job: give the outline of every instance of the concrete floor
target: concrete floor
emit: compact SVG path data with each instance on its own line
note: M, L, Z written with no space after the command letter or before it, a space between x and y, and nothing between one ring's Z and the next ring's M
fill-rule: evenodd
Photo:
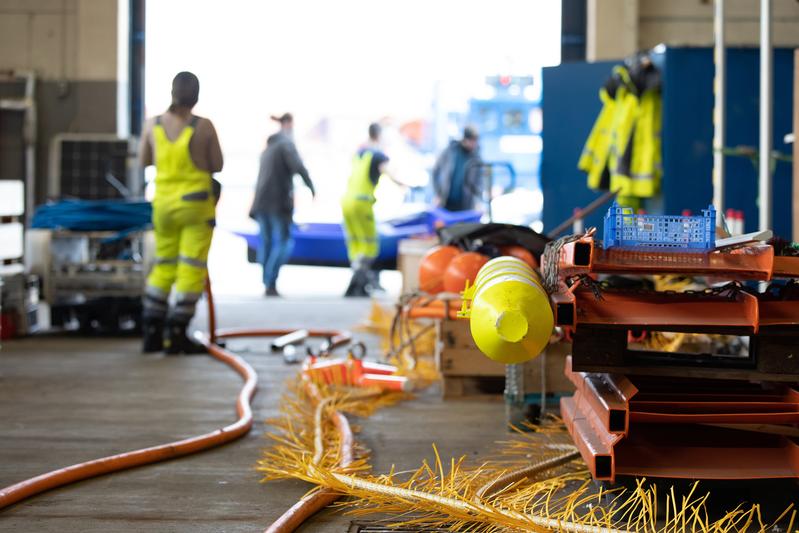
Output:
M169 357L139 354L139 342L133 339L42 337L4 343L0 358L0 486L76 462L199 434L225 425L234 419L233 401L241 383L237 375L209 357ZM310 488L302 482L288 481L260 484L254 465L264 446L265 419L276 415L284 380L297 370L263 351L263 343L243 339L230 342L230 348L244 356L258 372L260 381L254 404L256 423L252 432L241 440L210 452L82 482L32 498L0 513L0 531L114 532L119 531L261 531ZM398 469L416 468L424 458L432 458L431 443L438 444L443 456L478 455L492 450L492 442L505 436L502 402L442 402L431 392L422 397L382 411L362 423L363 431L359 438L372 450L374 470L382 473L395 463ZM351 327L367 315L370 302L310 299L263 300L252 296L219 301L220 326L307 327ZM351 520L334 512L323 512L303 528L303 532L345 532Z

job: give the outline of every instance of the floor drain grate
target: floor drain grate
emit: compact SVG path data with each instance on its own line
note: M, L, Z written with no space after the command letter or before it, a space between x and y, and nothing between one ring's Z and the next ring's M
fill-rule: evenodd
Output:
M446 530L436 529L426 529L390 528L377 523L352 522L348 528L347 533L444 533Z

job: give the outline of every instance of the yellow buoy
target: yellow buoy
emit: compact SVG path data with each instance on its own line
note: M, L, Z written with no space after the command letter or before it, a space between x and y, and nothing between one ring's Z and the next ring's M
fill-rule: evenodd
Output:
M464 292L464 298L472 301L468 312L471 334L478 348L489 358L507 364L520 363L537 357L547 345L554 325L554 321L547 294L541 285L537 274L524 262L512 257L500 257L488 262L480 271L475 280L475 285Z

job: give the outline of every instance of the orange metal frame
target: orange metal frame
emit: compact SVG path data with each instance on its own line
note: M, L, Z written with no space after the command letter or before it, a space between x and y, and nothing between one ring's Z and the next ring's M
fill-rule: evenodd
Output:
M560 251L558 268L561 276L566 277L582 274L677 274L715 276L729 279L750 280L769 280L773 278L799 278L799 258L791 257L775 257L773 247L765 244L749 246L726 252L696 253L686 253L611 249L606 250L596 246L593 237L587 236L577 241L565 244Z
M561 413L567 427L595 479L614 481L617 475L631 475L652 477L724 479L799 478L799 443L787 436L753 431L762 425L779 424L799 424L799 391L788 386L760 387L745 383L720 385L708 380L671 380L665 384L660 379L634 378L571 371L571 360L567 359L565 373L577 388L575 396L561 399Z
M561 398L561 413L567 427L595 479L614 481L617 475L701 479L799 478L799 389L776 382L756 383L715 379L741 377L737 369L718 369L713 379L693 379L658 368L650 368L653 377L576 372L569 357L564 371L577 389L572 397ZM776 300L770 295L754 295L741 291L719 294L638 293L604 289L599 297L579 280L568 288L565 279L579 275L594 277L599 274L673 274L700 275L723 279L768 281L774 278L799 278L799 257L775 257L771 245L754 245L727 252L713 252L705 254L612 250L602 250L590 236L562 246L558 260L559 289L549 296L557 324L585 334L613 330L680 331L750 335L758 350L778 363L770 376L793 381L785 372L781 354L791 354L791 342L799 337L799 299ZM584 345L579 355L590 369L596 351L597 360L624 347L609 339L603 346Z

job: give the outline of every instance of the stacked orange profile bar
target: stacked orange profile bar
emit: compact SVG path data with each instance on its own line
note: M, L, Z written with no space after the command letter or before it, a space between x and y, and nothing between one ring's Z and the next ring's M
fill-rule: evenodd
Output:
M573 354L567 361L565 372L576 388L574 396L561 399L561 413L567 427L595 479L614 481L617 476L636 476L703 479L799 478L799 354L794 355L799 342L799 292L793 284L778 294L747 291L740 286L690 293L616 290L595 286L601 274L706 276L713 279L743 282L799 277L799 257L775 257L772 246L759 244L727 252L695 253L602 249L588 236L562 246L558 259L558 288L550 297L557 325L571 329L574 341ZM631 349L628 345L629 331L656 331L730 334L749 338L749 355L720 357L712 354L675 354Z
M574 372L568 358L565 373L577 388L574 396L561 399L561 416L595 479L614 481L618 475L700 479L799 478L799 447L794 430L799 421L799 392L796 388L781 384L773 386L731 381L716 382L670 379L666 381L641 376L627 377L614 374Z

